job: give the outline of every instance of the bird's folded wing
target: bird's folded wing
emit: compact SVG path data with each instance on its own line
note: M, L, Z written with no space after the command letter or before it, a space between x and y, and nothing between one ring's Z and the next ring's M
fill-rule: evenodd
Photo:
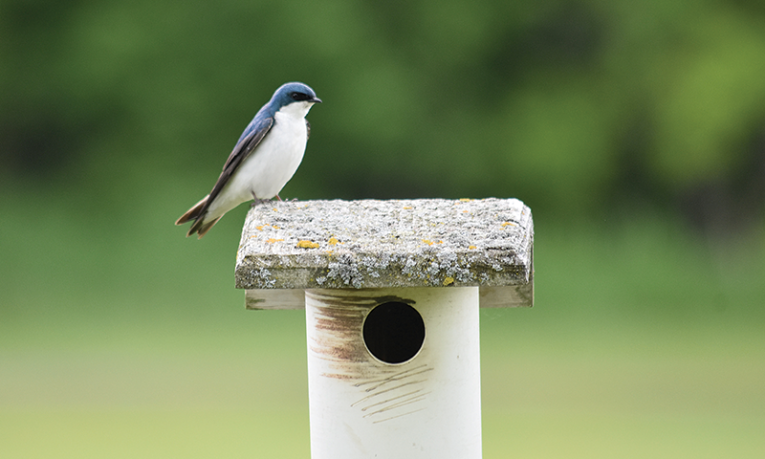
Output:
M253 128L249 134L240 140L234 148L224 165L223 170L212 190L207 201L207 205L211 204L244 160L253 152L273 126L274 121L274 117L266 117L258 122Z

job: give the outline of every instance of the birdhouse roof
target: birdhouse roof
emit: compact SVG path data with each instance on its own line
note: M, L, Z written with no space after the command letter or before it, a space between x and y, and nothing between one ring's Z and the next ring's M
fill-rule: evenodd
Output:
M304 289L337 289L480 286L482 306L530 306L533 301L533 221L530 209L519 200L489 198L450 200L440 199L270 202L253 207L247 215L237 256L236 269L236 287L248 290L248 307L266 306L267 300L256 302L258 296L290 295L298 301ZM299 290L290 293L270 290Z

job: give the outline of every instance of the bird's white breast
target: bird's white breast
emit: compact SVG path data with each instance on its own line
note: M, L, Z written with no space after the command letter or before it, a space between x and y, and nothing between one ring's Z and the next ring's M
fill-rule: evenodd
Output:
M239 167L222 192L208 210L209 215L222 214L242 203L252 199L254 194L258 199L270 199L277 195L295 173L302 160L307 141L307 131L305 117L312 104L302 103L294 103L284 107L274 115L274 125L255 150Z

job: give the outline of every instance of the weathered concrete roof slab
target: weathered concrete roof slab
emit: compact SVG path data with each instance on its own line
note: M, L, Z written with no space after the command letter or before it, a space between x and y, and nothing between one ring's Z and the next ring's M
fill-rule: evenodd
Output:
M236 287L244 289L285 289L479 286L484 287L531 286L533 278L533 224L531 210L519 200L490 198L477 200L445 200L441 199L271 202L254 207L248 212L237 256L236 271Z

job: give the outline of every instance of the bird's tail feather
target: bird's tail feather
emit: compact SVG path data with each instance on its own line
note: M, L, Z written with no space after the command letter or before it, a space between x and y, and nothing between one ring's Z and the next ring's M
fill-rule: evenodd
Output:
M181 225L192 220L200 219L201 215L201 212L207 202L209 195L203 198L182 215L175 223L175 225Z
M198 233L198 239L200 239L209 231L211 227L215 225L222 216L212 220L204 221L201 219L197 220L192 226L187 234L187 237L195 233Z
M177 225L181 225L190 221L194 221L187 234L187 238L193 234L198 233L198 238L200 238L206 234L209 230L221 217L216 218L212 220L205 220L205 216L206 212L202 213L206 206L209 195L203 198L180 217L175 223Z

